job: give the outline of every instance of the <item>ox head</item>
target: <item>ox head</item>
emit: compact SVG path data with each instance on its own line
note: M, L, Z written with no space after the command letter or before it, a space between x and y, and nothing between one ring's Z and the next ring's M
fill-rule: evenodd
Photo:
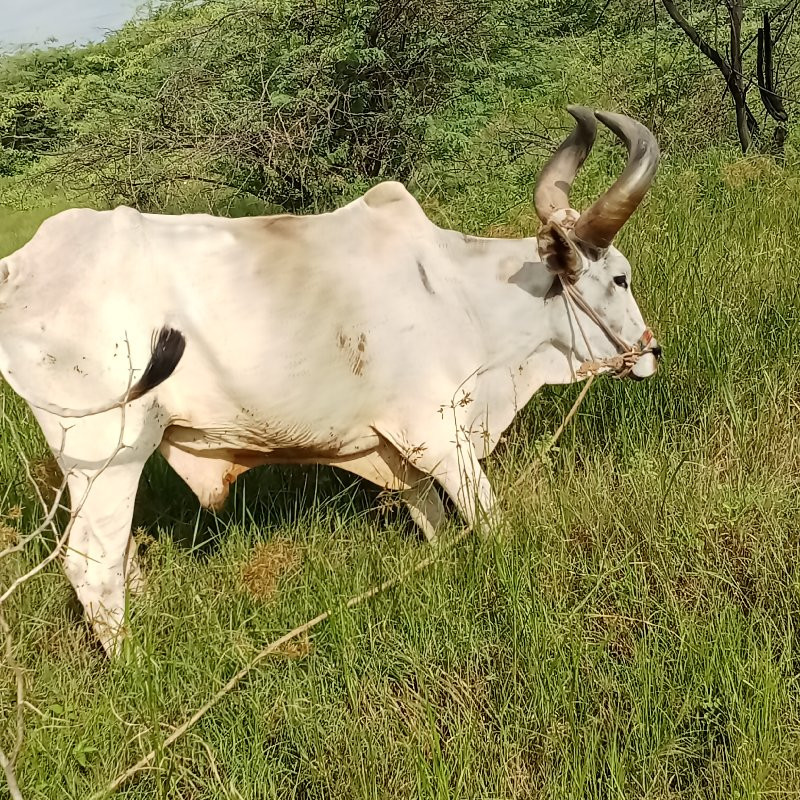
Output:
M626 116L571 106L567 109L576 121L576 126L543 168L536 185L535 196L536 212L543 224L538 237L539 256L557 276L551 294L562 294L565 289L583 301L588 313L576 310L573 303L559 319L557 336L579 361L608 358L620 353L623 343L646 345L648 352L640 358L630 373L632 377L645 378L655 373L661 350L646 325L631 290L631 265L612 244L614 237L638 206L651 184L658 164L659 150L655 138L643 125ZM589 208L581 214L570 207L569 193L577 172L593 146L599 120L627 146L628 162L620 178Z

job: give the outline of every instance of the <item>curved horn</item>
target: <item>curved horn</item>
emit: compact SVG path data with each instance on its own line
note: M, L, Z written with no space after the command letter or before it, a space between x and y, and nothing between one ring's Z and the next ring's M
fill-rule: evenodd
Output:
M597 127L595 115L591 109L580 106L570 106L566 109L575 118L577 125L543 167L538 177L534 194L534 202L538 217L544 224L549 221L554 212L570 207L569 200L569 193L578 170L591 150L596 136Z
M610 246L616 234L633 213L652 183L659 161L659 147L653 134L642 124L624 115L597 111L596 117L626 145L628 152L628 162L621 176L589 209L582 213L574 228L574 235L577 240L595 248L603 249Z

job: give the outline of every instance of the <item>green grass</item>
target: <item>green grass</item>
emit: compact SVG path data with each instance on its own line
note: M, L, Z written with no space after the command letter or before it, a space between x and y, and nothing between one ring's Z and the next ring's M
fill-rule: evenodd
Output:
M428 553L403 514L381 511L374 490L328 469L256 470L237 483L229 508L218 515L198 511L195 499L159 459L149 465L140 492L135 524L144 530L147 592L133 607L131 653L109 664L91 642L65 578L53 567L24 587L9 610L18 657L27 672L26 740L17 771L26 798L84 798L154 747L269 641L327 607L336 610L330 622L315 630L308 655L270 660L208 714L194 730L118 794L126 798L729 798L790 797L800 794L800 652L796 630L800 622L800 436L800 333L798 275L800 184L796 168L710 154L664 164L656 190L619 239L634 264L634 291L666 350L662 373L644 384L598 381L557 451L538 462L533 444L555 430L577 389L545 390L532 401L488 466L507 519L501 540L484 543L471 539L406 584L354 610L342 610L342 601ZM12 444L12 428L34 463L45 455L40 438L20 402L6 392L6 419L0 432L0 511L9 527L30 528L36 517L35 502ZM431 211L471 231L481 231L528 189L525 164L510 165L498 176L476 175ZM254 547L286 539L302 553L302 563L282 577L273 599L257 600L241 578ZM9 250L33 230L37 216L2 214L2 250ZM11 742L13 690L9 674L1 674L2 742ZM511 234L536 228L525 205L499 220ZM3 583L42 555L38 544L2 567ZM579 191L590 197L604 177L590 174Z
M68 202L59 197L48 204L31 210L20 210L10 207L0 205L0 258L8 255L24 245L31 237L40 224L46 219L57 212L69 207Z

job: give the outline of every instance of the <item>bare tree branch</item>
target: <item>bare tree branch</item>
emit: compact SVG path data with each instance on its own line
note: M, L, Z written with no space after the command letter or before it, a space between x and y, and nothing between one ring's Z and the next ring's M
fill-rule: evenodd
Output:
M732 71L730 66L717 50L706 41L697 30L683 15L672 0L662 0L664 6L670 16L677 25L685 32L688 37L702 53L714 63L722 73L726 80L730 79Z
M0 596L0 631L3 635L6 660L14 673L16 684L16 718L14 747L9 754L0 749L0 764L4 771L12 800L23 800L15 772L16 762L24 744L24 708L28 705L25 700L24 673L22 667L14 656L12 634L5 615L5 604L17 589L41 571L61 554L95 481L111 464L118 454L128 447L123 441L125 431L126 405L120 407L121 414L118 438L113 451L98 469L88 480L80 499L72 498L72 507L68 521L62 533L49 553L29 570L15 579ZM16 436L11 435L24 466L25 471L45 514L44 518L34 531L20 538L18 543L0 553L0 559L20 550L28 543L49 528L55 532L54 518L61 506L61 499L72 471L67 471L52 503L48 505L33 477L28 460ZM63 428L58 457L63 457L69 428ZM133 383L134 373L131 361L130 346L127 340L129 368L128 391ZM7 420L4 406L0 411Z
M5 774L10 795L13 800L24 800L18 785L14 768L9 759L2 749L0 749L0 766L2 766Z

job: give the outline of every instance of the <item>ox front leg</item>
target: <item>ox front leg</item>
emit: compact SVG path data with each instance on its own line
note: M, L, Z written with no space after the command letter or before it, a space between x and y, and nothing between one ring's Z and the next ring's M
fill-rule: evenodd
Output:
M497 526L499 519L492 487L480 464L471 442L465 438L456 443L456 448L448 452L436 462L429 465L428 470L453 501L468 526L482 534L489 534Z

